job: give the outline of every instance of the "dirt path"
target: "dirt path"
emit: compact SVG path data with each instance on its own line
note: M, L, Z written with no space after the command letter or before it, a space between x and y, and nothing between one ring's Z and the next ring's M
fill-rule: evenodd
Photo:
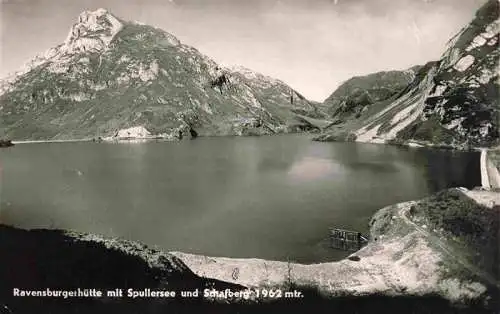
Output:
M448 245L438 237L427 230L421 227L408 218L407 213L411 206L407 206L398 211L398 215L409 225L413 227L427 238L429 242L438 246L440 250L450 258L475 275L479 277L490 284L500 288L500 283L492 279L490 275L480 269L476 266L470 263L466 259L458 257L453 251L449 249Z

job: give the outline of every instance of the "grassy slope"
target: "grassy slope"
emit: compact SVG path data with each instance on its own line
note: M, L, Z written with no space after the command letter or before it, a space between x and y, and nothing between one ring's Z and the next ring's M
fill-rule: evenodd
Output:
M496 281L500 283L500 253L499 249L500 237L500 206L489 208L481 205L457 190L445 190L423 200L412 207L409 213L412 219L420 225L426 225L427 229L448 244L450 248L460 256Z

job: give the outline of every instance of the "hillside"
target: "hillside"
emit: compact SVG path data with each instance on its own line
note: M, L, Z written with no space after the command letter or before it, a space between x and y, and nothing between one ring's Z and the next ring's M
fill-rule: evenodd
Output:
M416 73L420 67L417 66L405 71L394 71L380 72L362 76L353 77L345 82L340 86L324 101L323 106L329 114L340 122L361 117L362 113L374 104L389 99L396 94L404 89L407 85L413 81Z
M196 289L214 288L219 290L230 289L239 290L243 287L200 277L196 275L186 267L182 261L170 254L151 249L142 244L118 239L106 239L94 235L71 233L58 230L23 230L5 226L0 224L0 279L0 313L140 313L155 313L162 308L172 307L172 302L177 302L176 312L189 313L187 309L182 312L182 304L186 304L180 295L180 291L192 291ZM142 290L148 288L155 291L176 291L176 296L161 298L132 298L127 296L127 289ZM73 296L62 297L48 296L14 296L13 288L25 291L61 291L72 292ZM108 290L114 291L123 288L123 297L113 297L106 295ZM200 297L190 299L191 304L197 305L210 303ZM101 291L101 297L89 291L92 289ZM87 292L78 296L78 290Z
M0 83L0 137L18 140L76 139L115 136L122 130L137 130L150 136L170 139L175 138L210 135L228 135L269 134L318 129L296 117L292 110L298 110L301 114L316 113L315 107L299 94L284 83L247 70L243 71L223 68L194 48L183 44L174 36L160 29L137 23L123 21L102 8L93 12L83 12L71 29L64 43L35 58L27 64L25 68Z
M438 62L430 62L419 69L413 81L393 97L370 106L356 122L352 119L336 124L326 133L320 136L317 140L353 140L365 142L385 143L389 142L402 144L412 142L417 142L424 145L439 145L455 147L469 147L494 146L499 143L499 123L500 117L498 69L499 51L498 41L499 33L499 1L491 0L478 10L474 19L451 39L446 50Z

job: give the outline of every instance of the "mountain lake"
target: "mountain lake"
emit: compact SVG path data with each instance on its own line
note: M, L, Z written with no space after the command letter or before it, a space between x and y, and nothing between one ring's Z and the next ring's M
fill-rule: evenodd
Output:
M332 227L356 230L368 235L368 221L379 208L399 202L418 199L442 189L460 186L471 188L480 184L479 153L461 152L423 148L405 148L378 144L312 142L310 135L282 135L284 136L203 138L178 142L116 143L92 143L88 142L21 144L0 150L1 175L0 188L0 222L24 228L47 228L66 229L134 240L167 251L178 251L214 256L259 258L310 263L338 260L350 254L329 248L328 229Z

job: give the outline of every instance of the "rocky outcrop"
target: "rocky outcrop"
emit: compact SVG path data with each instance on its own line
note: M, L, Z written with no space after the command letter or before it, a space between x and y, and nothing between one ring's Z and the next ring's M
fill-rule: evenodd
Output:
M113 137L118 131L140 126L155 136L163 136L167 139L187 138L194 134L201 136L208 135L272 134L294 131L290 124L296 124L294 109L306 114L310 112L317 115L315 106L284 83L247 70L224 68L195 49L183 44L172 35L160 29L137 23L123 21L104 9L83 12L71 29L64 43L35 58L22 71L2 81L0 93L0 135L18 140L76 139L100 137ZM259 120L258 126L247 121Z
M151 134L148 130L141 126L136 126L138 127L133 127L126 129L119 130L115 135L114 137L115 137L119 139L124 139L137 138L141 139L150 138Z
M499 18L500 6L498 1L490 0L477 13L475 19L450 41L449 47L440 60L433 78L432 88L427 96L423 110L422 123L418 125L411 125L405 132L407 137L417 137L421 131L423 122L435 120L443 128L452 133L451 143L471 143L475 145L491 146L497 144L499 139L500 107L498 90L500 81L498 82L500 50L498 44L498 40L500 29L500 22ZM426 140L433 140L428 136L422 134L419 139Z
M495 146L500 142L499 128L500 114L499 93L499 48L498 44L499 30L499 1L491 0L477 11L475 18L450 41L446 50L439 61L429 63L420 69L411 83L393 98L381 103L357 123L348 122L337 126L328 133L321 136L319 140L326 140L349 136L361 142L391 143L406 144L415 142L425 145L443 145L457 148ZM354 107L359 107L366 98L354 100Z

